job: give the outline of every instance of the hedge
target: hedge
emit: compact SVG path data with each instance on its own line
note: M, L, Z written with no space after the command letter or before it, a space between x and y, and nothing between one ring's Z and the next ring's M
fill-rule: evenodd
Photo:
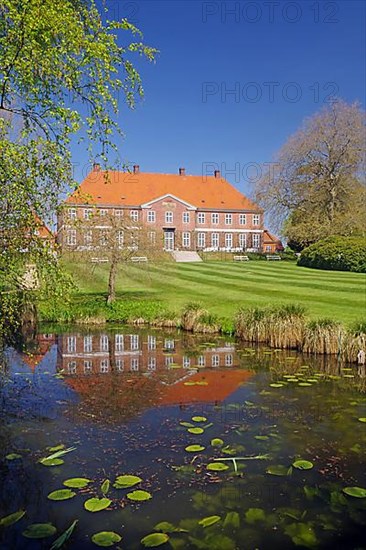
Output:
M318 269L360 272L366 273L366 241L364 237L330 237L319 241L311 245L303 250L298 261L298 265Z

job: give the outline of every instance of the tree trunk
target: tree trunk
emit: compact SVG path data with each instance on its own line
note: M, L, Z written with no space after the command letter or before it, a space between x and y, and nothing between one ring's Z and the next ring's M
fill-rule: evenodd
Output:
M108 291L107 304L110 304L115 301L116 295L116 288L115 290L116 283L117 265L118 265L116 260L112 258L111 263L110 271L109 274Z

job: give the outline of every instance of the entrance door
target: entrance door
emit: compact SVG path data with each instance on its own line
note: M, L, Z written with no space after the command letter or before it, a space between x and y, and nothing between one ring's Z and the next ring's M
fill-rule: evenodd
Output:
M174 249L174 230L165 230L164 233L164 249L167 251L173 251Z

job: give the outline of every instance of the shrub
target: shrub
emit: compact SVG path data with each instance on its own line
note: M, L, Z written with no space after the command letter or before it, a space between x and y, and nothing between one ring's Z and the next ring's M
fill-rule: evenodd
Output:
M298 265L312 268L332 270L360 272L366 273L366 240L362 237L331 237L323 239L303 250L298 261Z

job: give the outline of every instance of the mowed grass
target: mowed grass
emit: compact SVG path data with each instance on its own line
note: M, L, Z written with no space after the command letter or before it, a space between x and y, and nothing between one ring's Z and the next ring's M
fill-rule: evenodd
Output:
M229 262L209 261L200 263L179 264L168 262L156 264L124 265L120 267L117 282L118 298L159 300L171 311L176 311L189 302L201 302L210 313L232 319L239 307L260 306L291 303L303 304L310 318L330 318L347 324L365 318L366 304L366 279L364 274L316 270L301 267L289 262L275 262L253 261L234 264ZM108 273L108 265L104 264L97 265L74 262L68 265L68 269L74 276L81 294L103 294L107 293Z

